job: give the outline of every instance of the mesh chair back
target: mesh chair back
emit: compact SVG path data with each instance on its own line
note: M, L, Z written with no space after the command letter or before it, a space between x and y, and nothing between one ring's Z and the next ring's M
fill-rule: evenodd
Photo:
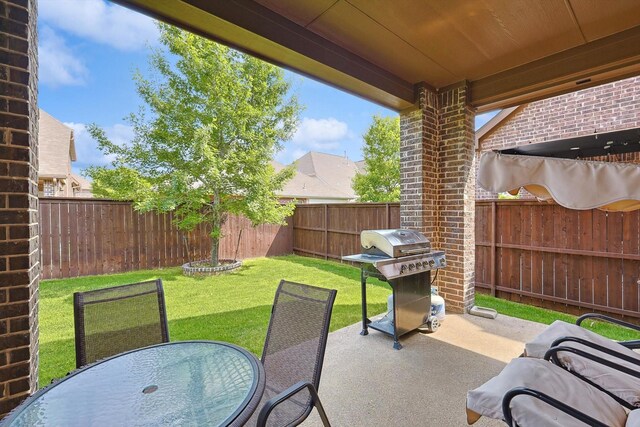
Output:
M331 312L337 291L289 282L282 280L276 293L262 358L266 376L266 387L263 403L299 381L309 381L318 389L329 328ZM267 420L269 426L295 425L305 419L313 408L309 392L305 389L276 407Z
M84 292L74 293L75 340L76 348L76 366L80 367L88 363L129 350L169 341L166 312L162 282L157 280Z

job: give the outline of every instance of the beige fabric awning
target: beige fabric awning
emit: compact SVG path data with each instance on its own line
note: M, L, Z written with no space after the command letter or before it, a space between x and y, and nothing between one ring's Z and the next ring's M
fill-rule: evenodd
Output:
M560 205L570 209L585 210L596 208L608 211L631 211L640 208L640 165L553 158L501 154L494 152L487 152L482 155L478 171L478 184L488 191L497 193L506 192L517 194L520 188L524 188L540 200L554 200Z

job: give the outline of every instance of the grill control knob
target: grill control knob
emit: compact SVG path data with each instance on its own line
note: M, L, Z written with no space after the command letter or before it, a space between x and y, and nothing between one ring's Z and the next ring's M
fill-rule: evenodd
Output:
M422 267L426 269L430 266L429 265L427 261L423 261L422 263Z
M435 263L434 260L429 260L429 264L432 268L433 267Z
M413 264L409 264L408 269L409 267L409 271L413 271L415 267L415 265Z
M422 266L421 262L416 262L415 265L416 270L421 268Z
M401 265L400 272L400 274L406 273L405 272L407 268L407 266L405 265Z

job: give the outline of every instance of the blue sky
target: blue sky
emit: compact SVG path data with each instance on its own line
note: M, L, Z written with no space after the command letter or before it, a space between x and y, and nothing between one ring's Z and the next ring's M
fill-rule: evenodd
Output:
M106 165L109 159L101 154L85 129L86 124L96 123L105 129L110 138L116 142L125 143L132 137L132 132L124 119L128 114L137 110L140 103L131 77L134 70L148 71L147 60L151 47L158 46L157 31L152 19L103 0L39 0L39 104L41 108L74 129L78 159L73 165L74 171L78 172L90 165ZM310 150L345 155L354 160L361 159L362 136L371 122L372 115L392 116L398 114L393 111L307 78L291 73L287 73L294 83L300 102L305 106L298 130L292 139L284 144L284 149L275 159L288 164ZM480 126L493 115L487 114L477 117L476 126Z

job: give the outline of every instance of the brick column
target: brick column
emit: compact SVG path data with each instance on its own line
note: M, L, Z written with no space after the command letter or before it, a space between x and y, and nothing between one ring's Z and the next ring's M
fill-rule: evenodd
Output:
M36 30L37 0L0 0L0 417L7 413L37 388L38 358L38 323L37 318L39 265L38 236L37 155L38 114L37 99L37 34Z
M432 90L426 87L419 88L418 104L419 108L404 112L400 115L401 139L401 150L400 154L401 172L401 193L400 214L402 227L420 231L429 237L435 247L437 236L437 145L438 141L437 124L437 94Z
M440 271L437 284L441 294L447 302L447 309L453 312L462 312L470 307L474 300L475 229L475 185L474 114L467 101L468 88L466 82L439 92L425 86L418 88L418 109L401 113L401 172L402 178L401 201L401 227L416 229L428 235L435 249L446 251L448 266Z

